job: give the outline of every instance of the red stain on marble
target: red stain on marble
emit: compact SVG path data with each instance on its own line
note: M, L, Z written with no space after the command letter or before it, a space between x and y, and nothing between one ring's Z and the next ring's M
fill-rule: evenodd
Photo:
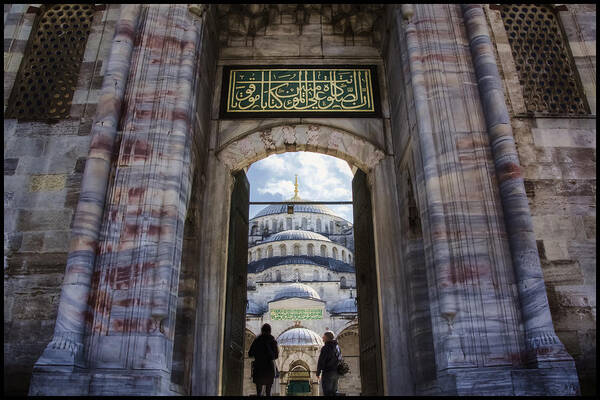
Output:
M150 235L152 236L160 234L161 230L161 229L160 225L150 225L148 228L148 235Z
M136 141L134 148L134 153L133 151L134 159L135 161L139 161L146 160L150 157L151 153L151 146L145 141Z
M107 135L103 134L97 134L93 136L90 146L90 150L98 150L108 152L112 152L113 141L112 138Z
M141 187L136 187L134 188L130 188L128 191L128 198L131 200L139 200L141 196L145 193L146 189L147 188Z
M124 234L124 239L128 239L127 238L131 239L137 235L140 231L140 228L139 224L135 223L133 224L127 224L125 225Z
M510 179L513 179L521 177L521 170L518 164L512 163L506 163L499 169L498 178L500 183L504 182Z
M178 109L173 110L173 112L172 116L173 120L182 120L186 122L187 123L189 123L189 116L187 112L187 110L176 108Z

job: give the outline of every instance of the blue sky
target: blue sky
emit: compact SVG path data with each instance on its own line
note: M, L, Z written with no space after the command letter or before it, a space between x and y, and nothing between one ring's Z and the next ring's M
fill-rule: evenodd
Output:
M248 170L247 177L250 184L250 201L284 201L294 196L294 183L295 175L298 174L299 196L303 199L309 201L352 201L352 172L347 162L334 157L312 152L290 152L286 153L273 155L252 164ZM352 205L327 205L339 216L351 222L353 221ZM250 205L250 219L259 211L266 206L260 205Z

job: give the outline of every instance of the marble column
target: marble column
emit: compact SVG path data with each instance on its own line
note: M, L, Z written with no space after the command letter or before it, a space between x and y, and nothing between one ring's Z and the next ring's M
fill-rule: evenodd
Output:
M135 393L160 394L168 393L173 345L179 276L185 219L195 163L194 141L196 116L196 88L202 21L196 21L185 5L143 5L126 96L118 156L113 161L113 181L106 199L106 210L101 233L102 238L93 278L93 294L90 299L91 314L87 340L89 365L91 369L107 368L127 370L128 381L122 383L119 392L124 394ZM93 394L110 394L115 389L102 382Z
M71 241L53 338L35 365L35 370L48 366L62 366L62 368L85 367L83 351L83 341L94 262L97 254L99 236L113 154L113 150L119 122L121 118L122 106L128 79L135 34L137 28L141 5L129 5L122 6L120 17L117 23L102 88L102 92L91 134L92 138L81 186L81 192L74 219L71 234Z
M509 117L502 89L502 84L493 52L493 48L483 10L480 5L461 5L462 10L487 127L500 191L505 222L517 284L525 333L525 339L527 352L526 359L529 364L537 364L549 361L568 361L572 360L555 333L553 325L530 212Z
M429 218L424 237L429 230L433 257L432 261L439 303L439 313L447 324L447 331L438 335L444 344L445 357L440 357L440 350L435 351L438 355L438 369L443 369L452 365L451 356L452 352L456 350L456 338L452 328L456 316L459 311L455 284L452 279L454 275L447 234L448 230L445 220L444 206L440 186L440 172L438 168L436 149L431 122L431 115L428 104L421 50L413 17L414 9L412 5L403 5L396 18L399 36L405 33L405 37L399 37L399 41L405 41L408 51L410 74L409 80L412 87L417 125L419 150L422 158L423 182L416 182L424 187L427 209L424 213Z

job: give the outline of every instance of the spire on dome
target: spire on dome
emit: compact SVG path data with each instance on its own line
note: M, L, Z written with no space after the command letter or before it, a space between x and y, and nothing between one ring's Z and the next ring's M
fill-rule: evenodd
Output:
M298 201L302 200L298 195L298 182L297 175L295 175L294 193L294 195L290 200L294 201Z

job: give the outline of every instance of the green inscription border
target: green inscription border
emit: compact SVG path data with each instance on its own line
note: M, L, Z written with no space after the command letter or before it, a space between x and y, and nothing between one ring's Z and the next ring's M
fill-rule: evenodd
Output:
M377 65L235 65L235 66L223 66L221 98L220 105L220 118L225 119L248 118L270 118L293 117L323 117L334 118L341 117L346 118L350 117L355 118L376 118L381 117L380 97L377 70ZM274 70L272 69L287 70L334 70L345 69L368 70L370 76L371 84L369 95L371 100L372 106L369 110L355 110L351 111L335 110L322 111L304 110L305 111L293 110L277 111L271 110L267 111L257 110L253 111L235 110L228 110L228 106L230 98L230 81L234 71L245 70Z

